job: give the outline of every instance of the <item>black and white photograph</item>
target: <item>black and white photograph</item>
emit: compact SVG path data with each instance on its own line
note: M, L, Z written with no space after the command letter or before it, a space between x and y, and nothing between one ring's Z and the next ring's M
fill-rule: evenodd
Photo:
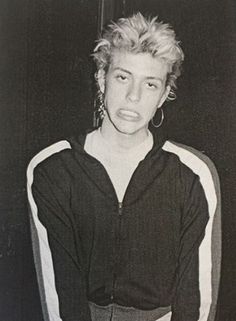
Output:
M236 120L236 3L231 0L14 0L0 0L0 135L1 139L0 244L0 321L236 321L236 316L236 174Z

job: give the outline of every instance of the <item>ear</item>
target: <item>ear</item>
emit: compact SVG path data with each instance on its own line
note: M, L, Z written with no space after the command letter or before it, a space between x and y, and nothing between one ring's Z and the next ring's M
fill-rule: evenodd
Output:
M170 92L171 87L169 86L170 85L166 86L165 90L161 98L157 108L161 108L161 107L167 98Z
M99 69L97 73L97 81L101 92L104 93L105 91L105 73L104 69Z

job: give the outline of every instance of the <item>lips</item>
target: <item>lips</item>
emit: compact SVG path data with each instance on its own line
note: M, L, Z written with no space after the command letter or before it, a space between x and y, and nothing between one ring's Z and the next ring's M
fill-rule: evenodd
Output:
M120 109L118 112L118 116L126 120L131 121L138 121L140 118L139 112L138 114L137 112L127 109Z

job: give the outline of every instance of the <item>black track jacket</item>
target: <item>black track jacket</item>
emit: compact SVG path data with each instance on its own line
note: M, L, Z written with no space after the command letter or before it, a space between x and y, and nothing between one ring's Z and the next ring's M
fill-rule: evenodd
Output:
M59 142L50 146L34 157L28 168L28 194L31 211L32 235L36 266L45 318L49 320L78 321L90 321L88 301L92 301L100 305L107 305L112 302L145 310L171 306L171 321L195 321L199 319L206 321L210 310L211 300L211 235L202 243L209 216L214 214L216 206L216 195L210 171L206 163L191 150L172 142L154 137L154 147L140 163L134 173L128 186L122 203L118 202L114 188L102 164L84 151L85 135L78 138ZM212 227L210 222L209 233Z

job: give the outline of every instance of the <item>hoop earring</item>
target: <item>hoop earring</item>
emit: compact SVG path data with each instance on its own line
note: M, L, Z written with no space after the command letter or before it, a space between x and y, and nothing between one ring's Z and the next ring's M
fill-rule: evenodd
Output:
M164 113L162 108L161 110L161 119L159 124L155 124L153 118L151 120L151 124L154 126L152 127L159 128L161 126L164 120Z
M167 98L170 102L171 101L175 100L177 96L176 96L175 92L171 89Z

